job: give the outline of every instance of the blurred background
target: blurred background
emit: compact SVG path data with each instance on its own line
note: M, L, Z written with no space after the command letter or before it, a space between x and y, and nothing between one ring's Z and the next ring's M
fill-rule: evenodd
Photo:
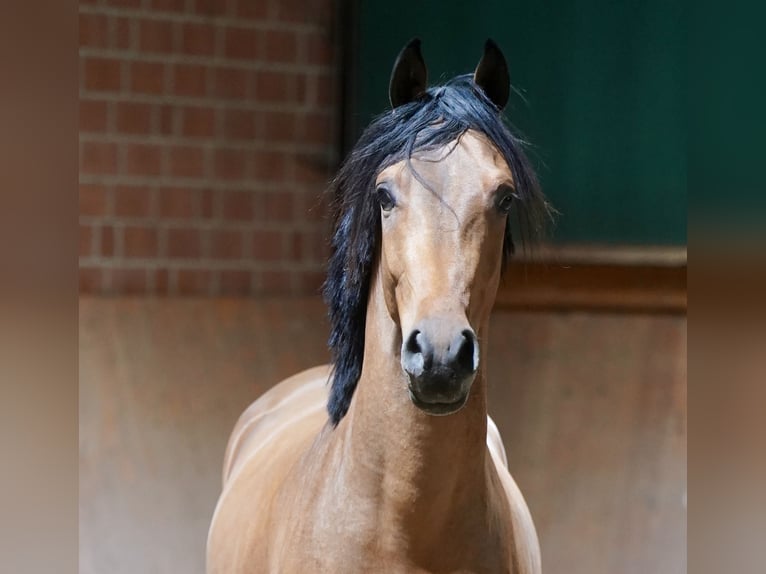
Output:
M511 470L525 495L538 528L546 573L678 573L686 571L686 187L683 58L685 39L680 2L604 3L586 0L546 3L486 1L479 8L456 2L300 0L81 0L79 11L80 57L80 560L83 573L202 573L207 529L219 491L223 450L235 419L250 402L282 378L327 359L325 310L318 293L328 252L326 208L321 192L365 125L387 107L387 80L397 52L411 36L421 37L432 84L474 69L487 36L496 40L507 56L515 90L505 115L527 139L545 191L560 214L547 244L513 262L499 291L490 344L490 409L505 439Z

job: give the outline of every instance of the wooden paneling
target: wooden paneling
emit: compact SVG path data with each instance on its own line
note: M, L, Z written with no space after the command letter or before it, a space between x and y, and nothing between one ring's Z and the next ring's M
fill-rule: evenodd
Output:
M548 247L528 258L521 257L511 262L504 276L498 293L496 307L502 309L573 309L646 312L685 313L687 306L687 273L686 248L579 247L575 246Z
M318 300L237 301L85 299L80 306L80 452L81 508L80 553L82 574L165 573L202 574L207 529L219 490L222 458L228 434L241 410L268 387L298 370L327 360L325 309ZM506 441L511 469L528 500L540 534L545 574L667 574L685 571L686 319L675 315L497 312L493 318L489 342L490 408Z

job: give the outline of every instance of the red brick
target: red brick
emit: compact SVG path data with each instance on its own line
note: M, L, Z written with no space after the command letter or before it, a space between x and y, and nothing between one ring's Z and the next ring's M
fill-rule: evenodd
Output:
M167 254L169 257L190 258L196 258L200 257L201 251L201 232L197 229L186 228L184 229L169 229L167 233Z
M132 134L149 134L152 130L152 106L148 104L139 103L124 101L115 104L115 125L116 129L119 133Z
M256 261L274 262L282 260L284 254L283 249L283 235L280 231L262 230L256 230L253 232L252 249L253 256Z
M131 65L131 90L137 93L150 94L162 94L164 90L165 77L165 69L164 64L151 62L133 62Z
M291 100L291 85L293 81L294 75L289 73L270 71L260 71L256 73L255 92L255 96L258 101L265 102L283 102Z
M323 25L327 28L331 23L335 13L335 5L337 0L314 0L313 5L315 12L317 16L316 20L324 20Z
M296 196L297 214L297 219L303 222L312 223L327 222L327 216L329 212L328 207L327 195L321 193L321 188L315 192L305 193L302 194L302 202L300 196Z
M183 147L174 147L169 150L169 163L171 175L178 177L202 177L204 174L204 153L202 148L185 146Z
M100 231L100 256L105 257L113 256L115 252L115 232L113 227L109 226L103 226Z
M128 144L126 154L126 172L131 175L159 175L162 170L162 147L151 144Z
M223 0L193 0L193 7L195 12L207 16L222 16L226 14L226 2ZM257 0L259 2L266 0Z
M106 102L89 100L80 100L79 105L79 128L81 132L101 132L106 131L108 122L108 107Z
M323 232L311 230L311 231L296 232L292 237L299 245L292 254L298 256L298 260L314 263L321 263L326 259L328 242Z
M256 213L259 220L266 221L283 221L285 222L293 220L294 206L294 194L284 191L265 191L259 193L256 199Z
M186 0L151 0L150 6L153 11L174 12L184 12L186 7Z
M242 179L245 175L246 164L244 151L240 149L223 148L216 150L214 158L214 168L215 176L225 180L231 180Z
M142 52L153 53L171 53L173 50L173 23L162 20L141 20L138 27L139 33L139 48Z
M109 44L109 39L108 20L106 16L99 14L90 14L79 12L79 46L86 47L106 48Z
M294 77L294 82L292 99L297 102L306 103L308 100L308 75L304 74L296 74Z
M246 69L246 77L247 101L251 102L255 97L257 77L259 71L254 69Z
M175 120L176 114L180 112L177 106L171 105L161 105L159 113L159 133L163 135L170 135L175 133L176 129L176 124Z
M79 227L79 256L82 257L92 255L93 251L93 239L94 235L93 228L90 226L81 224Z
M201 191L200 204L200 208L202 217L208 219L215 217L214 196L214 192L209 189L205 189Z
M84 85L87 90L100 91L118 91L121 87L121 61L117 59L103 58L87 58L84 64Z
M173 67L173 77L172 88L174 94L188 96L204 96L207 92L207 71L206 67L199 65L178 64Z
M301 233L297 231L290 232L286 232L287 252L287 258L294 262L300 262L305 256L303 243L301 239Z
M299 292L306 294L317 294L321 293L322 287L326 277L326 273L319 271L304 271L298 275L299 284L298 287Z
M229 99L243 99L247 97L248 74L245 70L236 68L216 68L213 75L214 79L213 84L213 95L220 98Z
M79 214L83 216L104 216L107 212L107 190L101 186L97 185L80 184L79 189Z
M315 104L319 106L324 106L329 107L333 105L336 100L337 96L335 89L335 84L332 76L325 74L320 74L315 77L314 81L316 82L315 94Z
M118 152L117 144L106 142L81 142L81 155L80 159L81 171L86 174L113 174L117 172Z
M80 266L79 271L79 293L94 294L101 292L103 286L102 269L97 267Z
M185 107L182 112L182 123L181 132L183 136L194 138L209 138L215 136L215 110L212 108L196 107Z
M271 62L295 62L297 59L297 37L294 32L285 30L269 30L264 32L264 47L262 57L264 61Z
M241 296L248 295L251 291L251 274L249 271L235 270L224 270L219 273L219 294L225 296Z
M160 295L165 295L169 294L169 270L165 268L160 268L149 272L152 277L153 275L154 293Z
M108 6L112 6L122 8L140 8L141 6L142 0L104 0L103 3Z
M331 146L335 139L335 127L328 114L309 113L299 120L303 130L303 136L302 141L306 143L317 144Z
M207 23L202 24L192 23L185 23L182 30L181 47L183 53L191 55L213 55L215 51L215 28L211 25Z
M135 23L134 19L117 17L112 19L112 27L113 25L111 41L112 47L119 50L131 50L134 48L133 35L133 27Z
M123 233L123 253L125 257L132 258L137 258L156 257L158 249L158 236L156 228L141 226L129 226L124 228Z
M331 38L327 35L320 32L307 32L302 37L304 48L303 53L306 55L308 64L328 65L332 64L334 59L334 48Z
M304 0L280 0L277 3L277 16L279 20L293 22L305 22L309 21L314 22L319 19L316 11L316 2L309 3Z
M175 271L176 279L176 292L180 295L210 295L212 288L212 276L209 270L187 269L180 269Z
M111 287L110 291L117 294L134 295L146 294L147 290L147 271L144 269L126 269L118 268L110 270L111 280Z
M163 188L160 190L159 201L160 216L164 218L175 219L189 219L195 216L196 212L196 193L192 190L181 188Z
M292 281L292 273L284 271L263 271L258 274L260 281L260 287L262 294L272 294L282 295L293 292Z
M230 27L225 29L224 49L224 53L227 58L250 60L256 60L258 56L258 48L259 32L253 29Z
M253 175L255 179L265 182L272 182L284 180L285 175L285 158L283 153L260 150L256 150L252 156Z
M235 230L219 230L211 231L210 240L210 256L214 259L241 259L243 255L243 235L241 231Z
M277 141L282 142L296 140L296 121L295 114L286 112L269 112L260 114L259 136L266 141Z
M323 164L323 160L314 159L310 156L298 156L292 164L293 170L293 177L294 181L304 184L315 186L322 186L326 185L329 175L328 170Z
M257 20L263 20L267 18L269 10L269 6L271 3L264 0L259 1L247 0L235 0L235 12L238 17Z
M255 123L255 115L252 111L244 110L229 109L225 111L223 122L223 133L224 137L230 140L253 140L256 134Z
M222 201L222 216L225 221L247 221L252 219L253 215L253 200L251 192L243 191L231 191L223 194Z
M125 186L117 186L114 191L114 207L115 215L122 217L146 217L150 215L151 209L151 193L149 189L145 187Z

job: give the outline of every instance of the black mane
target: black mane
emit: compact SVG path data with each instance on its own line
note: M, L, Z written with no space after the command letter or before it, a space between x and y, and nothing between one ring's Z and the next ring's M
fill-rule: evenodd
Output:
M379 116L369 125L341 167L330 187L333 222L332 252L323 293L330 312L331 332L329 342L333 363L332 386L327 407L333 425L337 425L347 412L362 369L367 305L371 277L380 241L380 210L374 194L374 181L381 170L412 155L416 151L442 147L471 129L485 134L504 157L513 175L515 185L517 213L524 239L539 232L549 212L534 172L523 151L523 142L510 132L497 108L474 82L471 75L457 76L445 85L428 89L422 97ZM503 251L504 262L514 251L509 216Z

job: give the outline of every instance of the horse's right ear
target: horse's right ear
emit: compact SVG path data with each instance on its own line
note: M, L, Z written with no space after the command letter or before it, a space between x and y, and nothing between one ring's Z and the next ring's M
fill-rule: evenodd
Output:
M506 59L497 44L492 39L487 39L485 44L484 53L474 73L474 81L497 107L500 111L504 108L508 101L510 93L510 79Z
M389 85L389 99L393 108L413 101L425 93L427 86L427 69L420 48L421 42L419 38L414 38L400 51L393 68Z

